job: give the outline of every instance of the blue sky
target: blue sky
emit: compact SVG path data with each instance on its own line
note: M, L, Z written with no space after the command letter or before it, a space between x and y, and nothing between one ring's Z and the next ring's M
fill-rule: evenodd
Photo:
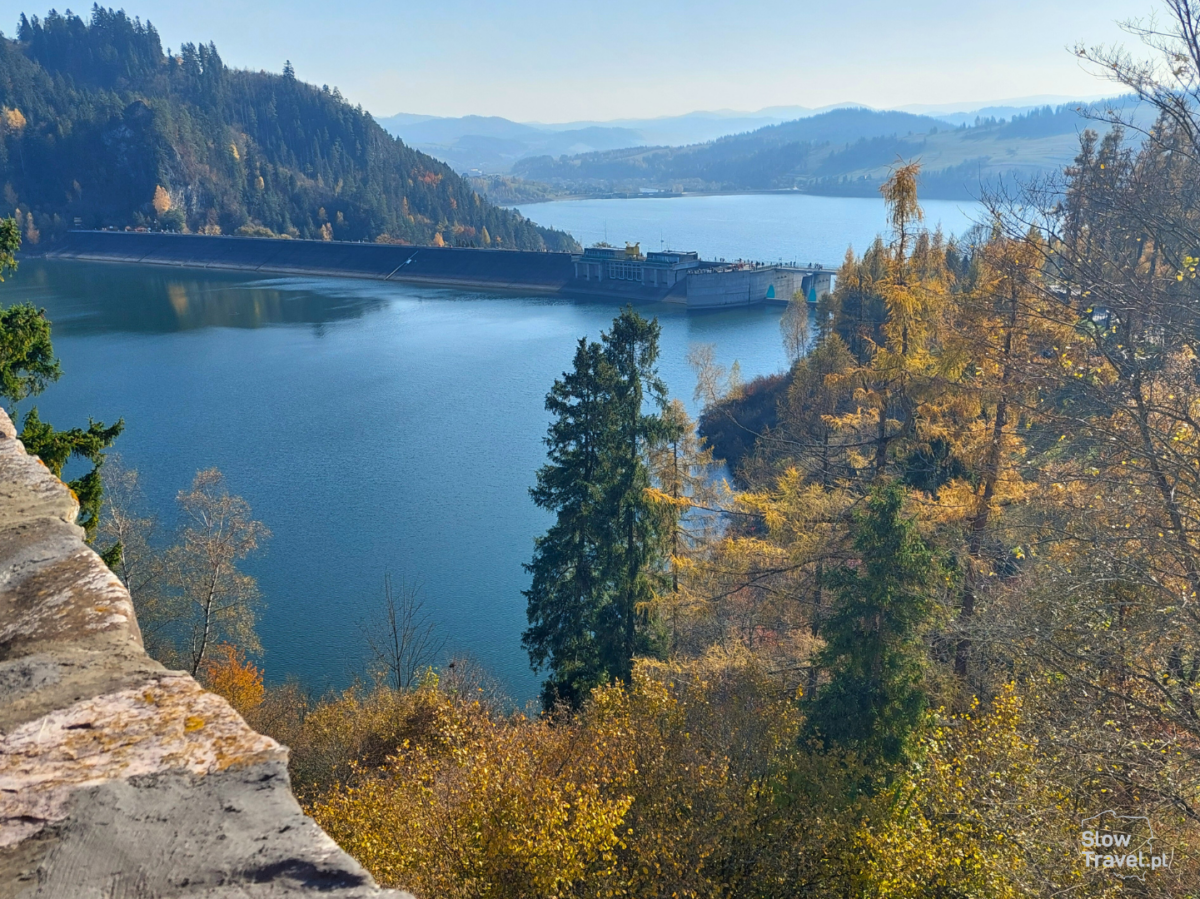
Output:
M907 3L870 1L748 0L738 3L673 0L651 4L446 0L436 2L275 0L131 0L118 6L155 24L167 47L186 41L214 41L228 65L279 71L290 58L299 78L336 87L379 117L402 112L442 115L480 114L546 122L673 115L700 109L752 110L775 105L821 106L850 100L880 107L984 101L1047 94L1087 97L1108 93L1108 86L1090 75L1068 51L1075 42L1132 44L1115 22L1145 16L1159 8L1150 0L911 0ZM47 8L0 0L0 29L12 36L20 12L43 15Z

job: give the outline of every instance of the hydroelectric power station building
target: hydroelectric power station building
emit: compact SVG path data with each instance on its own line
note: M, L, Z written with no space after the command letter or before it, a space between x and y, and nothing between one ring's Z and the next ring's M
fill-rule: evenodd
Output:
M703 309L774 303L785 304L796 295L812 302L831 290L833 271L820 265L808 266L747 262L703 261L696 252L667 250L642 254L638 244L619 248L599 244L572 256L576 289L581 293L651 299Z

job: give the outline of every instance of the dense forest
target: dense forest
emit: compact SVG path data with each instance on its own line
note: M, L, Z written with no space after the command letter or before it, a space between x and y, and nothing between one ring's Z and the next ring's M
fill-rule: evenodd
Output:
M990 220L959 240L922 225L919 164L897 165L884 185L890 229L860 255L848 253L835 287L810 317L794 306L781 323L792 366L761 384L743 384L699 346L693 353L706 423L699 435L657 377L657 328L627 309L597 341L580 340L573 363L548 393L547 459L531 495L555 520L533 549L525 647L546 677L542 715L512 714L468 671L432 668L409 690L361 689L303 708L268 690L254 706L296 750L295 775L317 820L381 879L427 896L881 897L1186 896L1200 888L1200 622L1193 609L1200 586L1200 303L1197 296L1200 140L1193 86L1200 80L1199 7L1172 3L1170 67L1151 69L1117 51L1092 57L1161 113L1140 140L1085 130L1059 178L989 202ZM737 488L712 483L711 464L740 430ZM1166 28L1143 34L1157 48Z
M450 168L391 137L360 107L351 106L337 90L300 83L288 65L282 75L228 69L212 44L186 44L168 56L153 25L95 5L88 22L68 12L21 19L16 40L0 39L0 179L4 183L0 212L20 215L27 247L71 227L141 227L209 233L555 250L575 247L569 235L536 226L518 214L490 204Z
M99 536L125 546L123 570L153 652L193 671L256 726L290 746L292 779L310 814L381 882L427 897L866 897L870 899L1186 896L1200 888L1200 621L1193 609L1200 582L1200 304L1197 299L1200 131L1172 118L1169 105L1143 142L1087 131L1059 182L991 203L992 223L954 240L922 225L919 163L898 166L883 187L891 228L860 256L848 252L834 289L813 312L797 297L780 322L790 368L746 385L702 344L691 352L705 413L699 430L658 376L659 326L627 307L597 340L579 339L571 365L549 388L546 464L533 475L532 500L554 517L532 548L524 649L545 678L541 707L517 711L468 660L440 660L416 591L388 591L370 635L374 677L337 696L309 697L295 684L267 688L253 657L253 585L229 563L219 579L220 612L207 627L209 579L146 547L150 521L114 495ZM180 504L232 503L247 554L262 536L244 506L208 489L203 472ZM735 489L713 478L715 460L730 446L740 455Z
M705 412L699 429L659 377L659 325L626 307L596 340L579 339L569 369L547 387L546 463L529 477L550 525L529 550L525 651L545 680L540 707L516 710L474 664L444 658L415 588L390 583L366 636L370 676L341 694L311 697L296 683L265 687L254 626L263 598L243 565L271 535L215 469L203 471L176 497L181 519L172 542L140 506L137 473L101 463L121 424L56 433L27 412L21 439L53 469L73 454L94 463L91 538L132 595L148 651L224 696L255 727L289 746L292 783L311 816L381 882L429 899L609 899L616 897L747 899L1021 899L1197 896L1200 883L1200 289L1200 2L1171 0L1166 17L1139 33L1164 65L1146 65L1119 49L1080 52L1158 113L1139 138L1085 130L1061 176L988 201L988 220L952 239L923 225L920 163L896 164L883 186L889 229L860 255L848 251L834 290L812 310L797 296L780 319L787 370L747 385L704 344L690 351ZM0 397L15 406L60 377L45 316L26 304L0 313ZM21 234L12 218L0 223L0 278L13 266ZM737 468L733 487L713 475L722 455Z
M1103 118L1113 103L1038 108L1006 120L984 118L956 127L935 118L901 112L846 108L685 147L639 147L558 157L541 156L522 159L513 166L513 173L522 178L580 192L629 191L644 187L672 190L767 190L794 189L830 195L875 196L895 159L920 157L924 161L923 194L930 198L971 199L1008 176L1050 173L1069 160L1072 147L1091 116Z

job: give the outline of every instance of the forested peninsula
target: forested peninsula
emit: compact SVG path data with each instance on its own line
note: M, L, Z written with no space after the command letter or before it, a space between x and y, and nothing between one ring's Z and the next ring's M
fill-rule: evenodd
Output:
M289 63L281 75L227 68L214 45L184 43L176 52L165 51L153 25L96 5L87 21L68 12L21 18L16 40L0 37L0 214L19 217L27 250L71 227L143 228L207 233L543 250L571 250L577 245L569 235L539 226L484 199L446 165L389 136L361 106L352 106L337 90L298 81Z

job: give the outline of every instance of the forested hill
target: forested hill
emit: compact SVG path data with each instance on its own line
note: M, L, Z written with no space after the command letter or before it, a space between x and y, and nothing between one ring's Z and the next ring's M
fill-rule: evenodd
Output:
M21 17L16 41L0 37L0 179L3 183L0 215L21 211L27 246L78 223L89 228L138 226L212 233L272 233L294 237L559 250L575 247L569 235L536 226L518 214L489 204L449 167L389 136L362 108L349 105L337 91L300 82L289 67L280 75L231 69L223 64L215 46L186 44L167 56L152 25L96 6L89 21L51 11L44 19Z
M687 147L637 147L571 156L526 158L513 165L514 176L585 194L653 188L668 190L754 190L797 189L824 194L874 196L896 160L918 158L923 162L922 189L924 197L971 198L999 178L1029 176L1062 169L1078 153L1079 135L1086 127L1098 127L1072 104L1055 109L1045 107L1008 120L979 119L971 126L954 126L935 118L894 111L880 112L859 108L841 109Z

